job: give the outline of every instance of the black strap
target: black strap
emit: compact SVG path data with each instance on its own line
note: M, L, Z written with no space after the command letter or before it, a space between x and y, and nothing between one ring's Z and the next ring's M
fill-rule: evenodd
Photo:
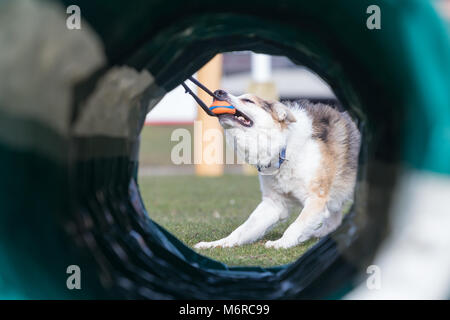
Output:
M191 89L183 82L182 85L185 89L185 93L189 93L195 100L200 106L208 115L217 117L217 115L211 111L201 99L193 93ZM215 99L218 100L222 100L197 80L191 76L188 79L204 91Z

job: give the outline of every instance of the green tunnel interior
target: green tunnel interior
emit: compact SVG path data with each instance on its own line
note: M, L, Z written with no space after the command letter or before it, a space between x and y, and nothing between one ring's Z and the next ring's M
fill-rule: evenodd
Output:
M229 0L225 8L211 1L140 1L55 1L63 8L76 3L81 9L83 18L101 40L108 63L74 86L70 126L74 126L85 110L81 106L95 91L99 80L114 66L127 66L136 70L147 70L155 80L146 88L139 102L139 124L126 138L95 134L88 136L62 135L42 122L10 114L0 104L0 298L82 298L219 299L248 298L268 299L339 298L358 282L358 275L372 258L387 232L391 196L400 172L409 168L450 174L450 49L447 31L428 1L415 0L405 1L382 0L338 1L331 0L305 1L295 0L246 2ZM328 82L344 106L360 123L364 138L354 207L338 230L321 240L295 263L274 268L230 267L197 254L151 220L151 208L144 208L137 182L139 133L149 108L218 53L236 50L245 50L286 56L296 63L306 65ZM36 145L51 145L57 154L56 158L38 148L17 146L5 142L4 135L34 134ZM82 290L67 290L65 269L74 263L82 269ZM375 4L381 8L383 25L379 31L366 28L367 7Z

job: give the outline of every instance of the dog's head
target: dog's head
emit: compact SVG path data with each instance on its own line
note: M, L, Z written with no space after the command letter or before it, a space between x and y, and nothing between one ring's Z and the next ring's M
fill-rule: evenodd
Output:
M235 114L223 114L219 115L219 122L225 130L228 143L230 138L234 140L235 146L238 152L241 156L245 154L244 159L251 164L264 164L268 159L262 154L267 154L267 157L272 157L278 153L284 142L284 136L283 132L289 124L296 121L295 117L289 108L282 103L277 101L268 101L252 94L246 94L236 97L222 90L218 90L214 92L220 99L226 101L236 108ZM248 158L248 148L257 146L256 152L259 160Z
M252 94L245 94L237 97L230 94L223 90L218 90L214 92L220 99L226 101L236 108L236 114L225 114L219 115L219 120L222 126L226 129L234 128L244 130L252 130L257 131L263 129L281 129L285 127L290 123L297 121L289 108L282 103L277 101L268 101Z

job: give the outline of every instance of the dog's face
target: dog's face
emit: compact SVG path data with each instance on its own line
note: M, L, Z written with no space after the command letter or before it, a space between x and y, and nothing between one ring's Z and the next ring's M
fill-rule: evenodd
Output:
M289 125L287 124L297 121L289 108L280 102L276 101L267 101L252 94L245 94L237 97L219 89L216 93L220 99L226 101L236 108L236 114L225 114L219 115L219 122L225 130L228 144L232 139L235 148L242 157L248 162L252 164L265 164L269 158L274 156L274 153L278 154L280 148L283 143L283 130ZM249 155L249 148L257 148L254 152L254 156Z
M217 92L220 98L228 102L236 108L236 112L234 115L228 114L223 114L219 116L219 120L222 126L226 129L235 128L243 130L253 130L282 128L291 122L296 122L295 118L288 108L280 102L274 101L267 101L252 94L246 94L236 97L222 90L218 90Z

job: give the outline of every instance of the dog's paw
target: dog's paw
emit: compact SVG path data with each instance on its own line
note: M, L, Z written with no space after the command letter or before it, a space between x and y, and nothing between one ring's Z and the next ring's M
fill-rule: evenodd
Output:
M274 248L278 249L278 245L279 245L278 241L268 241L265 243L265 247L268 248Z
M265 247L268 248L282 249L286 249L294 246L298 244L297 243L293 241L287 241L281 238L281 239L274 241L268 241L265 243Z
M194 248L199 249L204 249L218 247L232 247L236 245L236 243L235 242L230 240L231 239L220 239L220 240L209 242L200 242L195 245L194 244Z
M194 245L194 248L199 249L205 249L215 247L214 241L212 242L200 242Z

